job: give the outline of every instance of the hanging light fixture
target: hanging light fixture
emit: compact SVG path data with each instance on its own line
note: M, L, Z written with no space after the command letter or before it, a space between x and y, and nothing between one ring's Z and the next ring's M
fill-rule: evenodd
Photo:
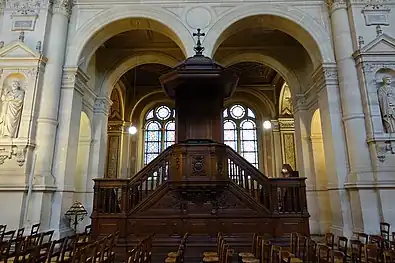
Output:
M137 128L135 126L131 125L128 129L129 134L133 135L137 133Z
M268 130L272 128L272 123L268 120L267 120L263 122L263 128L266 130Z

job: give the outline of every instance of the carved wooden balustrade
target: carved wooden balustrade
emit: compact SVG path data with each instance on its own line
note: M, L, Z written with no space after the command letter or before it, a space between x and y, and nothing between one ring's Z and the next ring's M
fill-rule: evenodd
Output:
M266 232L275 236L282 236L294 231L308 234L308 217L305 186L305 178L268 178L228 146L211 142L189 142L174 145L170 147L145 167L131 179L95 179L94 194L94 204L92 216L93 229L94 235L104 235L111 232L120 231L121 236L125 237L140 230L142 235L147 233L164 231L168 234L185 231L201 233L205 232L228 231L236 231L249 233L257 228L262 232ZM246 228L241 226L246 221Z

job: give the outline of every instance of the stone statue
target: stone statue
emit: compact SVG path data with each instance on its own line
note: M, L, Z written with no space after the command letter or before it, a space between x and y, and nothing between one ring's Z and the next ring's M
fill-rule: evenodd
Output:
M387 76L386 76L384 77L383 78L383 82L382 86L378 89L378 98L383 122L384 130L388 133L395 133L395 98L394 98L392 93L393 89L391 86L391 77Z
M23 90L21 90L20 86L20 82L17 80L13 80L11 84L11 88L4 89L1 95L0 104L1 108L0 115L0 136L7 137L15 138L18 130L21 118L22 111L24 98L25 94Z

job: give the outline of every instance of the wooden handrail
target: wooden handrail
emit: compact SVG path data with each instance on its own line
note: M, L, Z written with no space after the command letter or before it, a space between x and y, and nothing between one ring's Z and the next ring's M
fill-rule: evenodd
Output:
M170 156L173 149L173 148L174 147L170 146L161 153L153 160L141 169L136 175L131 178L130 184L134 184L136 182L142 181L146 179L145 177L150 177L149 172L149 171L154 169L159 163L165 161L163 160L168 160L169 156Z

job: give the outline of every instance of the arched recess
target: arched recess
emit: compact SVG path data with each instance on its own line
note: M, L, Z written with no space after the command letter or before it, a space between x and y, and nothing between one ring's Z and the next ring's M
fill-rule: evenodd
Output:
M193 50L194 42L193 36L181 21L173 14L167 11L162 8L158 8L151 5L126 5L114 7L103 11L94 16L90 19L78 29L68 43L69 43L66 59L66 65L78 65L81 61L85 61L83 68L85 71L90 58L100 45L113 36L123 32L135 29L147 29L159 32L167 36L175 42L181 49L185 56L192 56L194 52Z
M299 81L295 73L288 69L275 59L269 56L260 53L254 52L247 52L243 53L239 53L235 55L227 56L218 62L227 67L236 64L240 62L251 62L262 63L272 68L278 72L284 79L289 85L292 90L292 93L295 94L301 91L301 86Z
M285 82L281 90L279 100L279 105L278 114L281 116L292 116L293 114L293 108L292 99L291 101L292 95L290 89L287 83Z
M135 149L131 154L135 156L131 161L131 166L133 169L132 173L136 174L135 173L140 170L143 166L144 140L144 118L149 109L159 104L174 106L174 102L168 98L164 92L159 90L148 94L143 97L138 101L136 103L131 112L130 116L130 120L133 124L138 130L137 135L136 133L132 142L131 149Z
M309 54L316 69L323 62L335 62L332 46L332 43L329 31L319 24L310 15L295 7L291 7L288 5L278 5L271 3L255 4L243 6L223 15L210 29L207 33L203 43L206 49L206 54L212 57L222 42L242 28L233 28L233 25L242 20L249 17L260 16L258 19L266 18L264 25L266 27L280 30L295 38L298 42L302 44Z
M88 172L89 163L92 132L91 129L91 124L89 118L85 112L81 112L79 133L77 155L77 160L74 178L74 185L75 193L74 197L75 201L79 201L82 202L86 192L88 191L87 186Z
M312 148L312 153L314 166L315 180L315 189L317 193L319 212L319 219L320 217L319 225L321 233L327 233L330 229L331 224L332 220L332 214L329 197L328 186L328 178L325 160L325 154L323 140L323 136L321 122L320 110L316 109L312 116L311 127L311 134L310 136Z
M175 58L160 52L147 52L143 53L139 53L129 57L120 62L117 66L113 68L108 71L102 85L101 84L101 89L99 93L103 96L107 96L111 93L112 89L122 76L129 70L144 64L148 64L152 63L161 64L170 67L174 67L179 61Z

